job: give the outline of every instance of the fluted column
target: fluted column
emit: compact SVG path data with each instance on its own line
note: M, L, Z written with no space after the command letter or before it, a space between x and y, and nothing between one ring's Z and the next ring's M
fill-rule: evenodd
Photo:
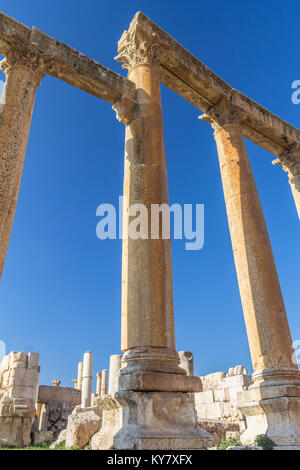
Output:
M214 135L217 145L226 207L235 263L251 354L254 371L254 379L261 380L262 376L279 376L285 370L284 374L292 376L298 375L298 369L291 358L293 353L291 336L271 246L258 194L243 138L237 109L226 99L222 99L211 111L200 118L211 123L214 129Z
M138 24L134 23L123 35L118 45L119 54L116 59L124 64L123 68L128 69L128 77L136 86L135 103L130 103L125 95L114 106L119 119L126 124L124 179L122 293L122 333L123 367L120 373L120 388L128 390L189 390L187 382L178 381L175 376L185 375L185 371L178 367L179 359L175 345L171 251L170 239L163 239L160 232L158 239L151 239L151 204L168 204L168 192L160 86L160 55L165 47L155 33L145 30ZM134 204L140 204L148 210L146 221L148 226L141 228L140 239L131 237L130 224L134 218L131 211Z
M277 159L273 161L273 164L279 164L288 175L289 183L291 187L292 192L296 208L298 213L299 218L300 220L300 148L298 147L284 153Z
M29 49L23 48L16 43L11 48L6 57L1 61L0 66L6 76L6 82L0 112L0 279L2 273L15 213L27 144L36 92L48 62Z

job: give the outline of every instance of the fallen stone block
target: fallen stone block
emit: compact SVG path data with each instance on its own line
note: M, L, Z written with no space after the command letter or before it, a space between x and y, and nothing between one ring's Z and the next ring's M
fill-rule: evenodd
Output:
M69 415L68 420L67 430L66 437L66 447L69 448L75 446L81 449L85 447L88 443L90 439L98 430L100 426L101 422L101 418L93 411L88 411L86 412Z

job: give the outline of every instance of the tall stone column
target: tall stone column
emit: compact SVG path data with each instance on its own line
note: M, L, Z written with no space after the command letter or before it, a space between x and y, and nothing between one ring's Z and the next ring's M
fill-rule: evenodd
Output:
M11 46L9 53L0 63L0 67L6 75L6 82L0 112L0 279L2 273L15 213L27 144L30 128L36 91L46 68L47 61L28 49L23 48L16 44Z
M222 98L217 105L200 118L211 123L214 129L214 135L217 145L228 220L240 292L254 371L253 377L254 385L250 387L253 391L249 396L241 394L241 404L240 408L249 420L244 442L252 443L256 434L267 432L277 444L299 445L300 441L299 427L291 413L291 407L295 416L299 419L300 403L300 389L296 386L300 384L300 374L297 366L293 361L293 352L292 341L271 246L256 186L244 142L239 120L239 111L228 101ZM282 402L282 397L291 395L291 386L293 390L293 399L288 407L286 401ZM285 428L275 425L279 418L284 424ZM295 432L294 439L288 433L289 426ZM248 404L252 398L255 403L255 409ZM267 402L272 398L273 402Z
M97 372L97 379L96 390L96 394L99 398L101 395L101 382L102 374L99 372Z
M129 71L127 77L136 84L136 94L134 103L124 96L114 105L118 117L126 126L124 190L122 291L122 348L124 352L117 391L114 396L106 395L98 402L103 411L101 430L91 438L91 449L201 449L213 446L213 438L199 427L194 405L188 392L201 390L201 382L199 378L187 376L185 371L179 367L179 356L175 349L171 255L170 240L161 237L151 239L151 204L168 204L167 180L160 90L160 54L163 46L153 30L143 23L143 15L139 12L119 42L119 54L117 58ZM138 204L141 212L148 208L147 227L141 222L141 238L132 236L132 204Z
M83 367L83 363L81 360L78 364L78 368L77 381L77 388L78 390L82 390L82 381Z
M109 372L105 369L106 370L102 370L101 379L101 396L106 395L107 393L107 372Z
M81 406L82 408L86 408L91 406L92 392L92 387L93 365L93 354L89 351L87 351L84 355L83 364L82 383Z
M119 54L116 59L128 70L128 77L136 86L136 98L134 103L130 103L124 95L114 106L120 121L126 123L124 181L122 290L122 334L123 366L120 373L120 390L152 390L191 391L200 387L200 381L194 377L186 377L185 371L179 367L179 359L175 347L171 251L170 239L163 239L161 229L158 238L151 238L151 216L151 208L153 204L168 204L168 192L160 86L160 55L165 47L155 33L143 29L137 24L124 34L119 42ZM146 226L141 227L140 237L131 236L131 224L135 218L131 208L137 203L147 209Z
M288 175L289 181L294 199L299 218L300 220L300 147L294 148L288 151L283 154L277 159L273 161L273 164L279 164Z
M114 396L117 391L118 391L119 385L118 383L119 375L121 367L121 363L122 355L118 354L116 354L110 356L109 373L109 387L108 391L109 395Z

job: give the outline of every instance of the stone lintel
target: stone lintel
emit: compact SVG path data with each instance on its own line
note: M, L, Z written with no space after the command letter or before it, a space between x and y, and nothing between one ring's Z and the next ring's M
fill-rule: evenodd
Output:
M230 99L241 111L241 125L244 137L252 141L277 156L288 149L294 144L300 144L300 131L243 94L233 88L219 77L158 26L145 16L142 12L138 12L132 21L130 28L137 24L148 31L151 30L159 36L166 46L166 51L161 57L161 82L167 86L200 109L205 113L223 97Z
M43 58L51 59L47 67L46 72L51 75L87 92L97 97L105 100L113 104L124 94L130 98L134 99L135 93L135 88L134 84L124 77L104 67L104 66L67 45L51 37L34 27L31 29L6 15L0 12L0 53L6 55L16 43L36 52Z
M81 398L81 391L70 387L57 387L53 386L41 385L38 392L38 400L37 398L38 403L62 402L74 404L74 406L80 404Z

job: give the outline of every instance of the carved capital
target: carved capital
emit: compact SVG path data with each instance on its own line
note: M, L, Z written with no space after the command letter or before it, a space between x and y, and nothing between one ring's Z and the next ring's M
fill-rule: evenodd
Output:
M282 169L288 173L290 179L295 177L300 176L300 146L298 145L294 145L291 149L284 152L282 154L280 157L272 162L275 165L279 165L283 168Z
M232 104L229 100L223 97L217 102L217 104L213 106L205 113L199 117L200 120L205 121L210 123L215 131L216 132L222 128L231 125L240 126L240 112L238 108Z
M118 54L114 59L124 64L121 67L129 70L133 68L134 66L144 64L151 64L158 67L160 66L161 58L161 54L165 51L167 47L165 42L161 40L157 33L145 29L136 21L130 25L129 30L124 32L118 43Z
M6 75L12 67L23 67L31 70L35 74L38 81L43 78L44 74L51 63L53 59L49 57L43 57L32 47L27 47L23 44L16 41L12 44L10 49L6 56L0 63L0 68Z
M126 95L122 95L120 99L113 105L112 109L116 112L116 116L118 120L124 124L128 125L134 118L134 114L136 103L136 102L127 96Z

